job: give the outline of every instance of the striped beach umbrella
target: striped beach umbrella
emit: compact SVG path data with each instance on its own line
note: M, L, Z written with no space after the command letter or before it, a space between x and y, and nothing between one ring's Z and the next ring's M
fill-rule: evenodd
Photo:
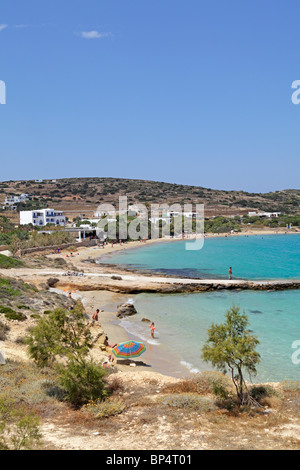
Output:
M118 358L131 358L140 356L146 349L144 344L139 342L133 341L127 341L129 342L124 342L116 345L112 350L113 354Z

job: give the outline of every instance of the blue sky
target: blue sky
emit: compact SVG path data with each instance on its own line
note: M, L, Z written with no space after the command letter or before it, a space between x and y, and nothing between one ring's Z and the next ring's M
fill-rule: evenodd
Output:
M291 103L292 81L299 79L300 5L298 1L254 0L249 1L149 0L2 0L0 15L0 79L6 83L6 105L0 105L0 147L1 165L0 180L92 176L106 176L145 179L202 186L219 189L240 189L252 192L265 192L278 189L299 188L300 160L300 107Z

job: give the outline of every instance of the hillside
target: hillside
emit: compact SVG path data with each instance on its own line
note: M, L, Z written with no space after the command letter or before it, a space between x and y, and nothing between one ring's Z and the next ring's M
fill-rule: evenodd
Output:
M29 181L9 181L0 183L0 202L2 203L8 194L18 195L24 193L33 194L35 207L53 206L58 210L64 210L67 216L72 217L79 215L91 216L100 203L109 203L118 207L118 199L120 195L127 195L129 204L140 203L149 204L156 203L205 204L205 212L206 216L222 215L227 216L247 213L250 210L276 211L288 214L300 214L300 189L278 191L267 193L250 193L242 191L233 191L217 190L209 188L143 180L135 180L116 178L109 178L92 177L88 178L74 178L60 179L55 181L45 180L41 182Z

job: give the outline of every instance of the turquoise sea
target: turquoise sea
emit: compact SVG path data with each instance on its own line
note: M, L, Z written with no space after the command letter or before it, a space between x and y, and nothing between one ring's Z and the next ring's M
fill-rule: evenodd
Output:
M159 348L163 357L168 357L171 362L177 361L188 373L212 369L211 365L203 363L201 356L201 349L207 337L207 330L211 323L222 323L227 309L236 304L248 315L250 323L249 327L261 342L258 348L261 358L257 376L252 378L253 382L266 381L300 380L300 348L296 342L300 340L300 290L272 291L218 291L218 292L183 294L139 294L133 299L139 315L122 320L121 325L134 337L144 341L149 348ZM154 244L133 250L126 250L104 260L117 264L128 265L135 268L180 275L211 278L227 278L228 265L232 267L237 278L253 279L300 278L300 235L274 235L261 237L257 236L206 239L202 252L188 252L184 250L184 242ZM148 324L141 321L144 317L155 322L156 327L156 336L154 341L150 339Z
M205 239L204 246L202 250L186 250L185 241L144 245L140 249L125 250L115 255L103 259L103 261L124 266L131 268L190 277L197 277L209 279L216 278L220 279L227 278L229 266L233 267L233 277L237 279L287 279L300 278L300 234L291 234L289 235L237 236L209 238ZM186 243L194 243L192 240Z

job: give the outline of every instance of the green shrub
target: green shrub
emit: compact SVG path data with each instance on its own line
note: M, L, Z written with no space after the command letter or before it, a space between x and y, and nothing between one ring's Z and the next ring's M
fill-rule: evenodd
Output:
M7 312L9 313L5 313L5 317L9 320L12 320L23 321L27 318L20 312Z
M81 363L70 361L65 368L60 368L59 377L59 382L61 386L66 392L67 399L74 407L79 407L91 401L104 398L108 393L102 378L106 375L105 369L101 366L92 362L87 362L85 361Z
M227 389L222 385L214 383L212 389L212 393L216 396L224 400L228 399L229 397L229 393Z
M6 298L19 296L22 295L22 291L18 288L17 287L18 283L9 279L4 278L0 278L0 298L2 297Z
M14 258L13 258L0 254L0 268L5 269L15 268L23 266L23 263L20 261Z
M15 313L15 312L12 308L4 306L0 306L0 313L5 313L3 314L10 313Z
M248 391L250 392L250 396L255 400L259 402L264 399L267 398L274 397L272 396L277 396L278 394L275 389L268 385L256 385L258 386L254 386Z

